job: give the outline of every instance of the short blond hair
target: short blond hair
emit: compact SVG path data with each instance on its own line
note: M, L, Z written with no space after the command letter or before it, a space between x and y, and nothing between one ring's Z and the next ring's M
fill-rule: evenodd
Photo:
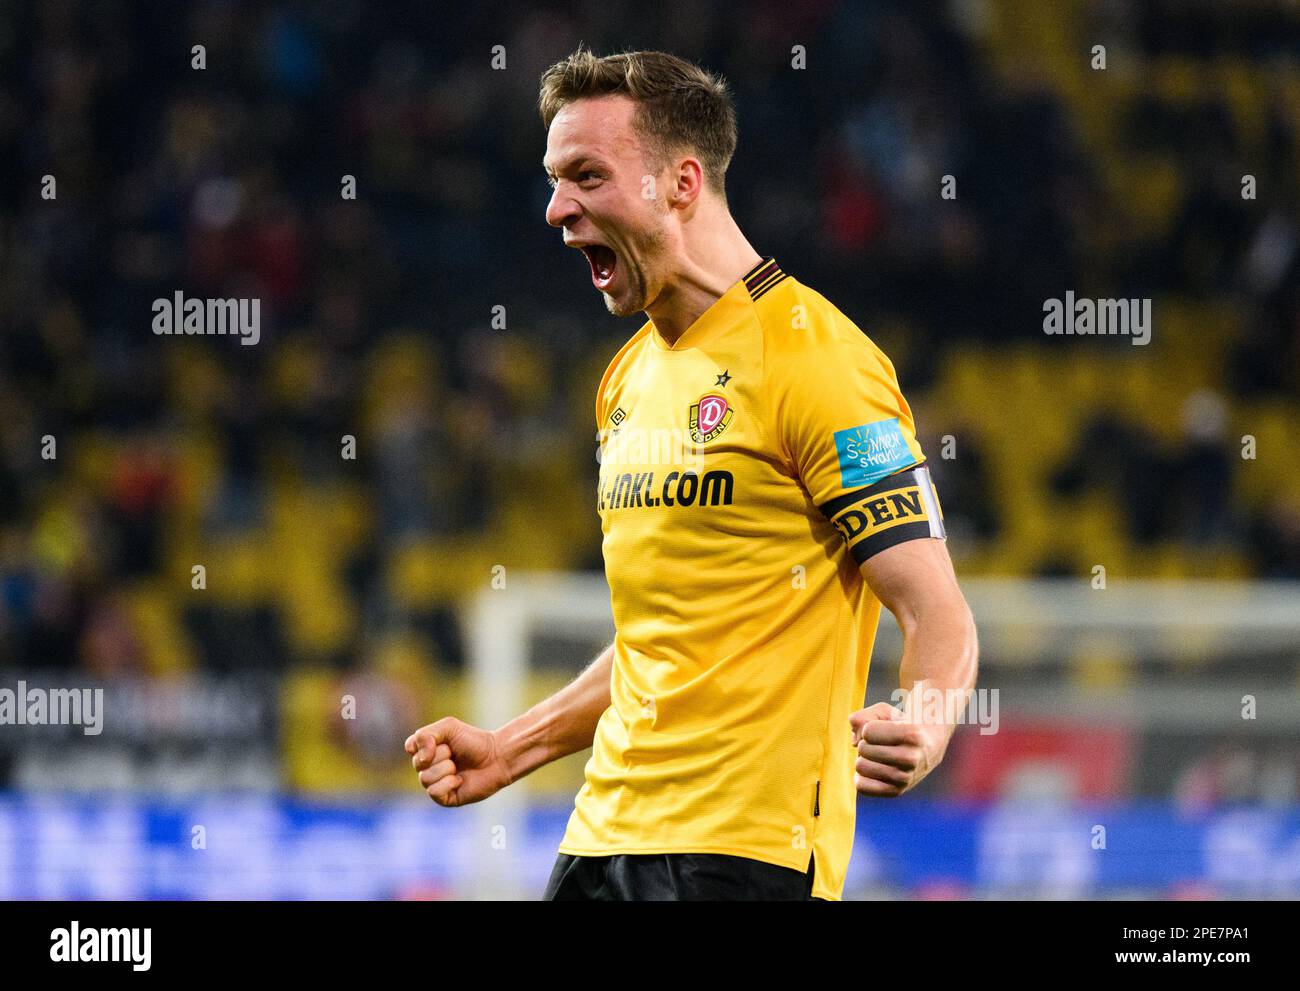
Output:
M583 47L546 70L541 77L538 105L543 124L547 129L562 108L583 98L617 94L627 95L638 103L632 122L651 156L663 162L675 151L689 150L699 157L707 182L719 192L723 192L725 174L737 145L737 125L733 100L724 79L676 56L653 50L598 56Z

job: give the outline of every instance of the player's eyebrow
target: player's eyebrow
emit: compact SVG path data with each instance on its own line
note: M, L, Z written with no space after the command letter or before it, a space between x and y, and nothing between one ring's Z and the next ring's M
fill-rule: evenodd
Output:
M559 166L551 166L544 157L541 164L548 177L555 178L562 174L576 171L581 168L605 169L602 161L589 153L581 153L561 162Z
M544 157L541 164L548 175L555 176L567 170L572 169L582 156L576 156L562 161L557 165L553 165L548 162Z

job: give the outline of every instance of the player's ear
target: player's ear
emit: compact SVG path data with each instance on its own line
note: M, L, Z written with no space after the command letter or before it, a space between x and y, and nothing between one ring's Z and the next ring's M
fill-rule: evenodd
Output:
M702 167L697 158L687 157L678 161L673 177L673 187L670 193L669 206L687 207L695 203L703 191L704 179Z

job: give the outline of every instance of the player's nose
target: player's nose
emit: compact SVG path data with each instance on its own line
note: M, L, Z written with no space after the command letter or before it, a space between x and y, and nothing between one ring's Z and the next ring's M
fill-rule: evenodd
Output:
M562 228L569 226L579 218L581 210L576 201L558 186L553 192L547 207L545 215L547 223L553 227Z

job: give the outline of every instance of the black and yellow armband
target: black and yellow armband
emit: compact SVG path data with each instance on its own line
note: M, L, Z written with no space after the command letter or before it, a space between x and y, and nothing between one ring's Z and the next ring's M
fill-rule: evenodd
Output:
M904 541L926 537L945 539L941 507L927 467L922 464L895 473L871 485L848 493L818 507L841 533L855 561L859 564L880 551Z

